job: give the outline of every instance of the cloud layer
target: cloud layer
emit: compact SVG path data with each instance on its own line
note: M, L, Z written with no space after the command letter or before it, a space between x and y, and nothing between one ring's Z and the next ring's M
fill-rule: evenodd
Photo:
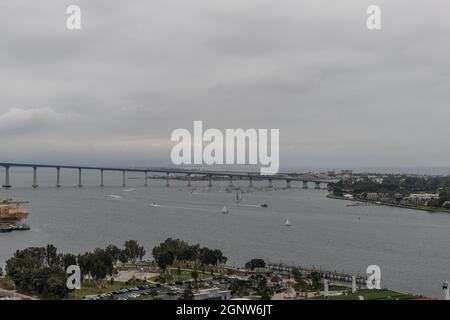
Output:
M35 1L15 0L0 3L0 143L10 152L2 153L2 160L120 164L135 165L170 164L170 133L177 128L192 128L193 120L203 120L205 126L219 128L280 128L280 167L329 166L444 166L450 164L450 149L446 147L450 132L450 60L450 25L448 1L378 0L382 10L382 31L370 32L365 27L366 9L373 1L357 0L330 1L320 0L230 0L224 1L136 0L131 3L120 1ZM82 9L82 30L77 33L65 28L66 6L77 3Z

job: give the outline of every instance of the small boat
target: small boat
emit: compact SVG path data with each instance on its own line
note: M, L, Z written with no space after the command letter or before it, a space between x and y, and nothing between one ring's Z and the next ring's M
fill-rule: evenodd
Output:
M11 225L11 227L14 229L12 230L19 231L26 231L30 230L30 227L28 225L20 223L20 224Z
M156 203L157 202L152 202L151 205L153 207L160 207L162 206Z
M266 208L269 206L265 203L264 203L260 205L261 207Z
M0 233L5 233L14 231L13 230L13 228L9 225L0 225Z
M226 206L225 205L222 209L222 213L224 214L228 214L229 212Z
M287 219L285 223L285 226L291 226L291 223L289 219Z

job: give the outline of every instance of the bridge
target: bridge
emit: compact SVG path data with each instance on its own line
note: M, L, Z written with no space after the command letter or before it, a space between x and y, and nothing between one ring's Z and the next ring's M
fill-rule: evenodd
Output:
M47 164L0 162L0 167L4 167L5 171L5 179L2 188L11 188L10 168L33 168L33 181L32 188L38 188L38 169L55 169L56 173L56 187L61 187L61 170L74 170L78 172L78 176L77 187L83 187L82 176L84 170L97 171L100 173L100 187L104 187L104 172L122 172L122 187L126 187L126 177L127 173L142 173L145 182L143 186L148 187L149 173L155 173L162 174L161 178L166 180L166 186L169 186L169 180L172 179L171 175L180 175L186 177L188 186L191 186L191 175L208 177L209 181L208 186L212 186L213 177L228 177L230 187L233 183L233 179L245 180L249 180L249 187L253 187L253 180L268 180L268 188L272 188L272 180L282 180L286 181L286 188L291 188L291 181L299 181L303 183L303 188L308 188L308 183L315 183L316 189L320 189L321 184L327 184L336 181L331 179L320 179L313 176L301 175L294 173L279 173L276 175L262 175L258 172L230 171L222 171L178 168L144 168L122 167L81 166L75 165L63 165Z

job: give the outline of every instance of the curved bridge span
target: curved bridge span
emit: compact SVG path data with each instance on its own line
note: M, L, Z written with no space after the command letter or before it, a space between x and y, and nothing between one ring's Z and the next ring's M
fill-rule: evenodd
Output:
M191 184L191 176L198 176L209 177L209 186L212 186L213 177L228 177L230 185L232 185L233 180L248 180L251 187L254 180L263 180L268 181L268 187L272 187L272 180L282 180L286 181L286 187L290 189L292 181L299 181L303 183L303 188L308 188L308 183L315 183L316 189L320 189L321 184L327 184L336 181L332 179L321 179L310 175L294 173L279 173L275 175L262 175L258 172L205 170L198 169L151 167L146 168L126 167L113 167L91 166L69 165L46 164L28 163L0 162L0 167L5 168L5 176L3 188L12 188L10 173L10 168L29 168L33 169L33 182L32 187L38 188L38 169L55 169L56 173L56 187L60 187L61 183L60 174L61 170L73 170L78 171L78 179L77 186L82 188L82 177L83 171L96 171L100 172L100 187L104 187L104 172L122 172L123 180L122 186L126 187L126 173L142 173L145 181L144 186L148 186L149 173L161 174L161 179L166 179L166 185L169 186L169 180L174 179L174 175L181 176L185 176L189 187Z

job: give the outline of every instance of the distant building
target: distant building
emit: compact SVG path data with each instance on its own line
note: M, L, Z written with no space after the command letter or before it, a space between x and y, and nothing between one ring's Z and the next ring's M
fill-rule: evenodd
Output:
M390 199L390 195L387 193L383 193L370 192L366 193L365 199L368 200L375 201L388 200Z
M230 300L231 298L231 291L229 290L223 290L219 288L208 288L210 289L205 289L199 290L199 292L194 294L194 300Z
M425 205L431 200L435 200L439 199L439 194L421 193L417 193L415 194L411 194L407 197L406 197L402 200L402 204L413 205Z
M349 176L353 175L353 170L341 170L341 175L351 175Z
M409 198L420 199L425 199L427 200L439 198L439 194L425 193L417 193L415 194L410 194Z

